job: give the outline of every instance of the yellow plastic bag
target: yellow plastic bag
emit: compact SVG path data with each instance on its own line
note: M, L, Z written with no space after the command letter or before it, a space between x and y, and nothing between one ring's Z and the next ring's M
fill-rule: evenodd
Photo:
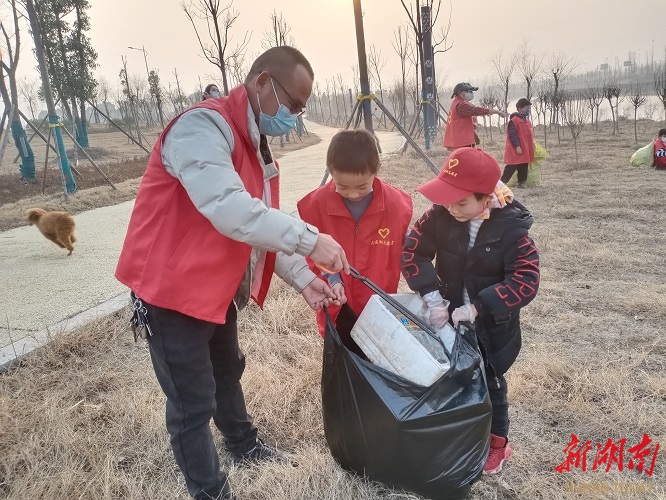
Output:
M647 166L653 166L654 162L654 143L652 142L647 145L637 150L631 157L630 161L631 165L636 167Z
M541 162L548 157L548 153L545 148L535 141L534 144L534 161L528 164L528 175L526 183L527 186L536 186L542 184L542 171ZM509 187L513 187L517 185L517 173L514 174L507 184Z

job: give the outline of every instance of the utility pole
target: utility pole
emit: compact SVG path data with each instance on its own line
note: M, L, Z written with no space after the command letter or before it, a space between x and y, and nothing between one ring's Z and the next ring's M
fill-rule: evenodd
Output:
M127 47L130 49L137 50L143 52L145 65L148 79L149 77L149 70L147 60L147 52L142 44L142 48L137 48L129 46Z
M373 129L371 103L369 98L364 96L370 96L370 88L368 74L363 22L363 17L360 0L353 0L358 55L361 93L363 97L362 105L365 127L369 132L373 133Z

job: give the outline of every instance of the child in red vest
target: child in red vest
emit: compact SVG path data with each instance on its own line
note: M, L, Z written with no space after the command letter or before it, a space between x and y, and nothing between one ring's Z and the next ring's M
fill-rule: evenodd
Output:
M376 178L380 163L375 137L364 129L339 131L332 139L327 152L327 165L332 181L307 195L297 203L300 219L317 227L320 231L331 235L343 248L350 264L388 293L396 293L400 275L400 254L412 215L412 203L410 195ZM346 302L356 316L360 314L373 292L361 282L345 274L323 274L342 305ZM320 310L317 314L320 335L325 336L325 314ZM334 322L341 309L332 305L328 310ZM319 273L318 269L311 265L314 271Z
M467 82L460 82L454 88L452 98L447 120L447 124L444 133L443 144L448 150L452 151L460 147L474 147L480 142L475 131L476 127L476 117L479 116L497 114L503 117L507 116L506 112L489 108L481 107L471 104L474 94L478 89Z
M531 108L531 102L525 98L520 98L516 104L517 112L512 113L506 131L506 141L504 157L505 166L501 181L506 184L517 170L518 183L517 187L522 188L526 186L529 163L534 161L534 144L532 124L529 119Z
M659 130L658 138L654 142L654 167L657 169L666 169L666 127Z

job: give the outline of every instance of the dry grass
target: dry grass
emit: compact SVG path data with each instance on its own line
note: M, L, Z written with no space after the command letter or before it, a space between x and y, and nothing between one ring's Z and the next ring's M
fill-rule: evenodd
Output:
M576 167L571 143L549 144L551 156L544 166L544 186L516 192L536 217L532 233L542 253L543 280L538 298L523 312L524 343L520 358L509 372L513 457L500 477L484 478L473 487L472 499L666 498L663 448L652 479L629 470L608 473L576 472L560 476L553 468L565 459L563 450L572 434L601 443L626 437L629 448L646 432L654 441L666 445L666 383L662 377L666 366L666 252L664 196L666 173L627 166L634 142L623 136L619 141L602 132L584 137L582 162ZM0 498L77 498L187 498L183 482L171 455L163 420L164 399L156 383L145 346L134 344L125 326L126 317L115 316L84 330L54 339L50 345L26 358L21 366L0 377ZM320 398L321 343L310 312L293 292L277 282L263 313L253 306L241 318L241 341L249 360L244 382L249 405L264 438L296 453L301 466L268 465L249 469L231 468L231 481L240 498L256 500L417 498L345 474L330 457L323 437ZM410 191L431 175L411 153L384 163L382 178ZM572 482L621 488L624 484L653 488L650 493L573 494L565 490ZM428 205L416 195L417 215ZM497 146L488 148L500 158Z

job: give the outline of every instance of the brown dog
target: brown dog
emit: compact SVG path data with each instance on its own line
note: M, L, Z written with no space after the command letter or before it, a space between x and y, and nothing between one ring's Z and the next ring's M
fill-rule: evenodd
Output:
M35 224L44 236L62 248L69 250L68 255L71 255L74 248L72 243L76 242L75 231L75 222L73 217L66 212L60 211L47 212L39 208L27 209L26 218L30 225Z

